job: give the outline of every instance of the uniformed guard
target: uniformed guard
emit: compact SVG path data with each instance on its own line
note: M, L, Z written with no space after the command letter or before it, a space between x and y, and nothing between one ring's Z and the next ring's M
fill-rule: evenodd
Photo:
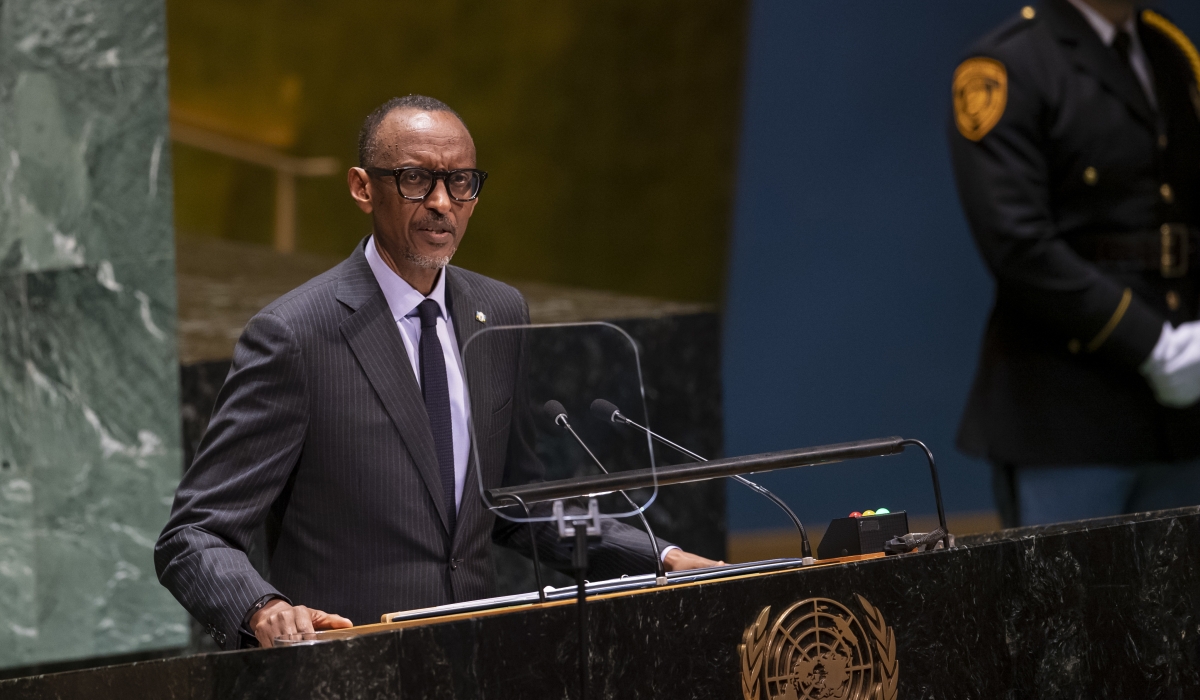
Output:
M1049 0L1029 8L978 42L954 73L950 143L959 192L973 235L996 282L996 297L982 345L981 358L959 433L959 447L993 462L998 506L1006 525L1034 524L1200 504L1200 281L1200 54L1182 31L1156 11L1137 8L1132 0Z

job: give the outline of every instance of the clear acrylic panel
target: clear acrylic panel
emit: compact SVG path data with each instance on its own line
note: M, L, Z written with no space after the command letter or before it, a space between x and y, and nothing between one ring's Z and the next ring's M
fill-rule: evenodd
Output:
M488 490L602 474L598 461L609 473L644 469L653 477L655 464L650 438L642 432L595 417L590 406L597 398L612 402L631 420L649 427L638 347L631 337L616 325L600 322L489 327L472 335L463 345L461 358L467 389L472 449L471 467L484 505L509 521L553 521L551 502L518 505L515 500L490 498ZM624 492L608 492L596 496L602 517L619 518L632 517L651 505L657 496L657 481L651 478L649 487ZM560 402L570 428L565 427L545 405L550 401ZM587 508L586 498L570 499L566 505L576 514ZM520 357L515 375L509 357Z

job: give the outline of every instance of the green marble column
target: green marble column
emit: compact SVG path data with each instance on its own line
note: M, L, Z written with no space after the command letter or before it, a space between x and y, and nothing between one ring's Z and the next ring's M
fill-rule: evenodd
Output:
M162 0L0 0L0 668L186 645L187 616L156 581L152 546L167 516L181 464L174 263L165 62L164 9Z

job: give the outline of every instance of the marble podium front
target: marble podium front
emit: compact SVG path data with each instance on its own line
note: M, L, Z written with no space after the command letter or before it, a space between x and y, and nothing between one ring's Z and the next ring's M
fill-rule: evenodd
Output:
M677 587L590 602L592 698L743 698L743 674L739 643L766 605L777 611L802 600L820 598L860 611L865 600L894 635L895 697L912 698L1174 698L1191 696L1200 685L1200 507L965 537L956 548ZM303 647L221 653L0 682L0 695L11 699L168 697L179 698L488 698L575 697L577 661L574 609L569 605L412 627Z

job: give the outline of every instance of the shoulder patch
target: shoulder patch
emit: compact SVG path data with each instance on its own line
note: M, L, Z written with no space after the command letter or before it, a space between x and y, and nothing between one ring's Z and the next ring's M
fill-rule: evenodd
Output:
M1152 10L1146 9L1141 13L1141 18L1144 23L1162 33L1178 47L1187 59L1191 67L1197 87L1200 88L1200 53L1185 33L1164 16Z
M956 123L961 135L972 141L979 141L991 131L1001 119L1007 105L1007 72L1003 63L992 58L976 57L964 61L955 71L952 89Z

